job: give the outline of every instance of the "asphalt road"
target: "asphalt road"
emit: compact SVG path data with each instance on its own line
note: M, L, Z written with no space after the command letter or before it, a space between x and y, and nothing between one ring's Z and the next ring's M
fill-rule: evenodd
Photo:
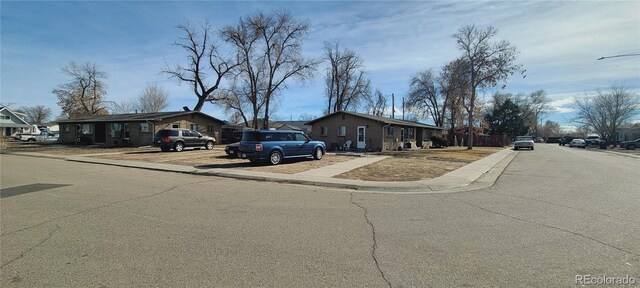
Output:
M574 286L577 275L634 277L640 280L640 159L554 145L538 144L535 151L520 151L493 187L480 190L456 193L414 195L374 194L321 188L237 180L6 155L0 156L0 287L145 287L246 287L265 286L288 287L344 286L355 287L551 287Z

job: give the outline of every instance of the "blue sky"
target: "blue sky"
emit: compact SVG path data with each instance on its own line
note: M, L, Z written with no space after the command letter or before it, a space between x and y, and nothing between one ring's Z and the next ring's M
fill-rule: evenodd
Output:
M496 39L509 41L521 51L517 61L527 72L527 78L512 77L503 91L513 93L529 93L543 88L548 94L553 112L543 117L570 127L573 115L572 98L598 88L606 89L613 84L624 84L636 92L640 91L640 57L623 57L596 61L598 57L640 52L640 1L531 1L411 1L407 2L389 1L280 1L189 2L125 1L61 1L25 2L1 1L0 103L13 107L43 105L51 108L56 116L61 111L51 89L69 80L60 70L71 61L96 63L107 74L108 100L117 102L138 96L148 83L157 82L170 93L170 110L180 110L183 105L193 107L195 99L190 88L159 72L166 66L185 62L185 53L171 44L181 35L176 26L183 24L198 26L207 21L215 28L236 24L241 17L260 11L288 10L299 19L307 19L312 26L304 47L304 56L322 58L324 41L340 41L341 46L356 51L362 58L373 88L396 96L396 107L401 106L399 99L407 93L410 76L429 68L439 71L442 66L460 55L451 36L464 24L474 24L483 27L492 25L500 29ZM324 63L314 80L304 85L291 84L284 94L276 117L284 120L297 119L300 114L321 115L325 100L323 94ZM218 106L206 104L202 111L222 119L227 118ZM492 91L485 91L487 101Z

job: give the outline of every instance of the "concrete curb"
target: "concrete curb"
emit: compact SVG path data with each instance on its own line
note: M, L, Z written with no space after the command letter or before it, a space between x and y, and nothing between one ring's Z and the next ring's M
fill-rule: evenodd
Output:
M434 179L402 182L383 182L342 179L301 174L285 174L221 168L199 169L188 166L119 160L102 159L67 155L54 155L42 153L2 152L6 154L64 160L76 162L107 165L167 172L172 172L246 180L271 182L345 189L355 190L359 192L374 193L414 194L459 192L472 190L493 185L499 176L513 159L517 153L509 148L507 148Z

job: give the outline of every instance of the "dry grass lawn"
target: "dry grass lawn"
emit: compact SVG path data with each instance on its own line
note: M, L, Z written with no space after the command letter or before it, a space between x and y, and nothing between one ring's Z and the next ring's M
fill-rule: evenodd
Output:
M221 145L211 150L185 150L181 152L160 152L158 147L153 151L145 151L111 155L97 155L93 157L106 159L125 160L146 162L171 164L187 166L192 166L199 169L220 168L231 168L276 173L293 174L353 159L352 157L343 156L327 155L320 161L316 161L312 158L290 159L285 159L280 165L258 164L254 165L247 160L227 157Z
M371 181L415 181L435 178L473 162L503 149L504 148L484 147L476 147L472 150L466 150L466 148L452 147L444 149L410 150L411 151L387 151L376 153L380 155L387 155L391 157L363 167L335 176L336 178L360 180Z
M171 164L190 166L201 169L216 168L232 168L277 173L293 174L337 163L355 159L348 156L325 155L322 160L316 161L311 158L291 159L285 159L281 165L274 165L261 164L253 165L247 160L233 158L228 158L224 151L225 145L218 145L212 150L186 148L183 152L161 152L158 147L124 147L106 148L66 145L33 143L10 140L1 140L0 145L0 150L16 152L33 152L62 155L90 155L97 158ZM93 155L91 154L117 153L110 155Z

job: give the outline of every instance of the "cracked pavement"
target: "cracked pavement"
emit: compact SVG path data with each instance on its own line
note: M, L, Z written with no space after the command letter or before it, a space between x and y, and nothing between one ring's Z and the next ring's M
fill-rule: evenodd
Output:
M575 275L640 276L640 195L635 187L640 187L640 160L628 157L541 144L533 151L520 151L493 186L464 192L415 195L389 194L229 179L7 155L2 155L1 183L3 189L38 183L60 184L51 189L3 197L0 202L0 287L79 287L94 286L117 287L145 286L214 287L307 287L311 286L366 287L543 287L574 286Z

